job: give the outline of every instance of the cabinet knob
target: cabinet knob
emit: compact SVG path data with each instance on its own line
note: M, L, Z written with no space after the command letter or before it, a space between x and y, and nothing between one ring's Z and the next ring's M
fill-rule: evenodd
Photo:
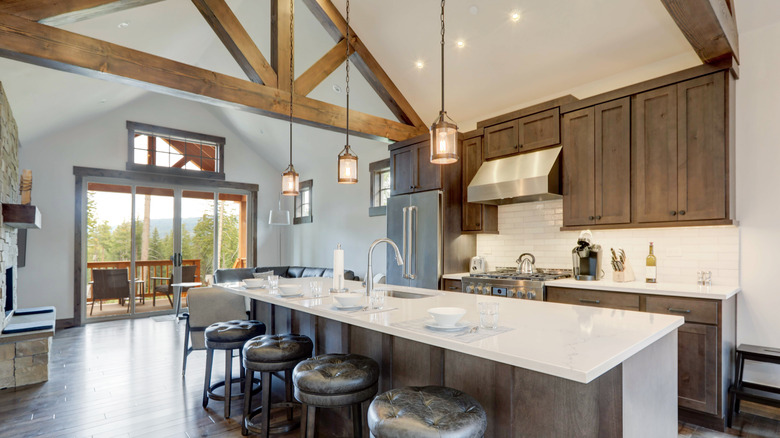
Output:
M475 225L478 227L481 225L478 221Z
M523 144L519 144L518 146L519 148L523 148Z
M677 215L677 211L672 211L671 214L672 216L676 216Z
M686 211L684 210L680 210L679 213L681 215L685 215L686 213Z
M600 216L596 216L596 220L599 220L603 217L599 215Z
M589 216L588 219L590 220L594 220L594 216Z
M414 185L413 185L409 187L411 188L409 189L414 189Z

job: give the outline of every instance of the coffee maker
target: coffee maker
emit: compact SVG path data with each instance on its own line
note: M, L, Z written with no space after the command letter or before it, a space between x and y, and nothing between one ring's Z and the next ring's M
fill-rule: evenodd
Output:
M600 245L592 243L592 234L590 230L586 230L581 232L578 238L577 245L572 251L573 275L576 280L593 281L601 279L604 275L601 267L602 253L602 249Z

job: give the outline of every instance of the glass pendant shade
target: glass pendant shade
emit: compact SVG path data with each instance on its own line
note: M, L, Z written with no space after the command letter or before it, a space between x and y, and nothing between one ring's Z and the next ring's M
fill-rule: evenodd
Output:
M286 196L295 196L299 195L299 189L300 185L299 178L299 174L295 170L291 163L282 175L282 194Z
M457 153L458 137L458 128L456 124L446 120L447 117L446 112L442 111L437 121L431 126L430 133L430 145L431 149L430 162L437 164L449 164L457 162L459 158Z
M281 206L281 193L279 196L278 208L270 210L269 214L268 225L290 225L290 210L283 210Z
M349 146L347 144L338 157L338 183L347 184L353 184L358 182L357 167L358 161L358 157L352 153L352 152Z

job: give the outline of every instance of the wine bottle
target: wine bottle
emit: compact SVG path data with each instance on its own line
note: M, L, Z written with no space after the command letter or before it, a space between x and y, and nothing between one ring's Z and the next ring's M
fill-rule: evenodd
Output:
M653 253L653 244L654 243L650 242L649 247L649 254L646 259L646 283L657 283L657 273L656 258Z

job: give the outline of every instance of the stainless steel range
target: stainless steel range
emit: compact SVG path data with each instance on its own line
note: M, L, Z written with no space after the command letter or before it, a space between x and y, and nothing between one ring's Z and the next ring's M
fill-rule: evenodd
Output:
M519 273L516 268L497 268L499 270L462 277L463 290L465 293L500 296L523 299L538 300L545 300L544 282L560 278L572 277L572 271L563 269L537 269L537 272L530 274Z

